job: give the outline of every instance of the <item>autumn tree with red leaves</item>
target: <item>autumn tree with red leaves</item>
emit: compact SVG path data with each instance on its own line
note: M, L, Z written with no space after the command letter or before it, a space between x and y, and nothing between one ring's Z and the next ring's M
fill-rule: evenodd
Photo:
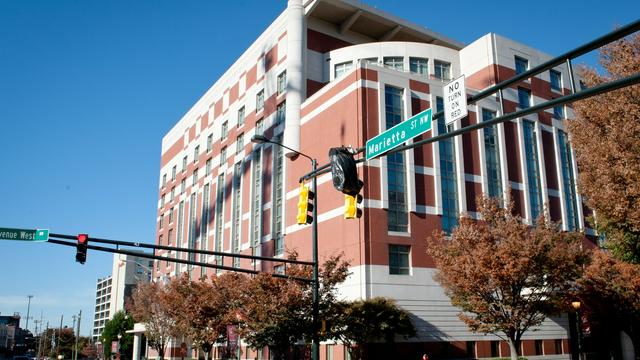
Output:
M572 144L575 150L579 171L579 187L589 207L595 210L595 224L599 232L606 235L606 245L619 259L640 264L640 85L634 85L576 102L574 106L576 118L566 122ZM600 64L607 74L601 75L594 69L581 68L580 74L583 83L590 87L640 73L640 34L636 34L604 46L601 51Z
M524 223L522 218L512 213L512 203L505 208L501 208L497 199L483 199L478 201L478 208L483 220L477 221L467 217L461 217L459 227L455 229L449 238L443 233L437 233L428 239L428 254L434 258L438 270L436 279L442 286L454 305L462 310L458 317L474 332L495 334L505 339L509 344L512 359L516 360L521 338L526 331L541 324L547 316L561 313L567 303L565 296L582 273L582 266L588 258L580 246L582 238L580 234L559 232L554 224L546 222L543 217L539 218L535 226L531 227Z
M176 322L170 317L166 299L166 287L159 283L151 283L145 284L139 283L133 294L130 310L136 322L144 323L145 327L145 335L150 346L158 352L160 359L164 358L166 347L169 340L180 335L180 329L176 326Z

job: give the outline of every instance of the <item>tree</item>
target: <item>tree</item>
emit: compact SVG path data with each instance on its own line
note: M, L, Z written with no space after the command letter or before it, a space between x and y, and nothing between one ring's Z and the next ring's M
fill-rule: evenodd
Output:
M119 345L120 353L126 355L126 357L131 358L133 345L133 335L126 332L133 329L134 321L125 311L117 311L114 315L105 325L102 334L103 344L110 344L114 341L118 341ZM105 357L109 357L111 353L111 346L104 346ZM118 337L120 335L120 340Z
M526 225L519 216L513 215L511 202L506 208L501 208L497 199L484 199L478 200L478 208L483 220L477 221L467 217L462 217L458 228L453 231L450 240L442 233L435 233L428 241L428 253L434 258L438 271L435 278L442 286L454 305L463 309L459 316L473 332L490 333L506 338L510 347L512 359L517 359L517 353L522 335L529 329L542 323L547 315L558 314L566 305L565 295L582 273L582 264L588 259L580 246L582 238L580 234L559 232L554 225L546 222L542 216L532 228Z
M133 302L131 306L131 311L136 321L145 324L145 335L150 346L158 352L160 359L163 359L168 341L173 337L179 335L175 322L169 315L164 297L165 293L164 286L158 283L150 283L146 284L138 284L132 298Z
M415 330L407 312L397 307L393 300L380 297L352 302L341 302L339 314L333 323L329 323L328 330L329 336L342 341L347 347L352 359L359 360L363 358L363 348L365 344L381 340L388 343L393 342L396 335L401 335L406 338L415 336Z
M610 346L614 349L605 348L603 356L609 355L609 351L618 351L616 344L619 344L618 331L624 331L631 337L636 353L640 352L640 265L623 262L600 250L594 250L592 256L593 262L586 268L584 276L578 282L579 286L577 295L582 304L580 312L588 318L593 338L601 338L597 345L604 346ZM619 352L617 358L621 358Z
M596 211L595 224L600 232L606 234L607 245L618 258L640 264L640 141L640 85L634 85L577 102L574 106L576 118L566 122L580 171L579 176L579 187L585 198L588 206ZM583 82L591 87L613 80L620 79L640 72L640 33L604 46L601 51L600 63L607 74L601 75L594 69L581 68L580 73Z

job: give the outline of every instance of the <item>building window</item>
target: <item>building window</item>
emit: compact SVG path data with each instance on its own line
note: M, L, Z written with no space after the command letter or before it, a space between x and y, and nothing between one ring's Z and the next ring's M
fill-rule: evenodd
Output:
M185 193L186 187L186 183L185 179L182 179L181 182L181 186L180 193L183 194Z
M337 78L348 72L352 67L352 61L348 61L348 62L339 63L334 66L334 78Z
M466 354L467 358L475 359L476 357L475 351L476 343L475 341L467 341L466 344Z
M252 211L251 209L252 216L251 227L252 225L251 242L252 246L254 249L254 255L259 256L260 252L262 212L262 206L261 202L262 198L262 166L261 151L257 150L253 154L252 160L253 170L252 178L253 182L252 189Z
M518 105L521 109L525 109L530 107L531 105L531 94L530 90L523 88L518 87Z
M174 208L172 207L169 212L169 224L173 223Z
M540 356L540 355L544 355L543 350L543 344L542 340L535 340L534 343L535 351L535 355Z
M206 176L210 175L212 170L212 158L210 158L206 161L205 174Z
M260 119L256 121L255 131L255 135L263 135L264 129L264 123L263 119Z
M195 244L197 235L196 222L196 194L192 193L190 197L189 216L189 226L188 249L195 249ZM187 258L191 261L195 261L195 253L189 253ZM188 264L188 268L192 267Z
M192 186L195 186L197 184L198 176L197 171L198 173L198 169L196 169L193 171L192 178Z
M185 172L187 168L187 163L188 161L187 156L184 156L183 158L182 167L182 171Z
M286 92L287 81L286 78L286 70L284 71L278 75L277 80L277 95L280 95Z
M361 59L361 61L367 64L377 65L378 63L378 59L377 57L373 57L371 58L367 58Z
M203 191L203 202L201 220L201 239L200 241L201 245L200 247L202 251L207 249L208 240L207 235L208 237L209 214L209 210L210 184L205 184ZM205 262L204 254L201 254L201 258L200 261Z
M183 233L184 211L184 201L181 201L179 205L178 214L177 225L177 229L176 242L178 246L181 246L182 237Z
M409 275L410 271L410 263L409 259L410 255L410 246L406 245L389 245L389 274L400 275Z
M263 110L264 106L264 90L260 90L257 94L256 97L256 112L259 112Z
M556 119L562 120L565 118L564 111L564 106L560 105L559 106L555 106L553 109L554 115L552 116Z
M159 229L162 229L164 224L163 225L164 221L164 215L160 215L159 220Z
M500 355L500 348L499 341L491 341L490 346L491 353L491 357L499 357Z
M226 146L222 148L220 154L220 166L223 166L226 162L227 158L226 151L227 150Z
M239 253L240 249L240 224L242 215L241 210L241 197L242 189L241 185L242 171L242 162L237 162L234 167L233 184L233 203L232 222L233 226L232 233L232 253ZM233 261L233 267L240 267L240 259L234 256Z
M163 245L163 235L159 235L158 241L159 245Z
M243 105L238 111L238 115L237 126L239 127L243 125L245 121L245 108Z
M177 166L175 164L172 168L172 175L171 180L173 181L177 180L176 179Z
M284 183L283 174L283 151L281 146L274 146L273 147L274 153L274 170L275 168L274 177L274 209L272 210L273 216L273 237L275 240L275 255L281 255L284 253L283 224L283 181ZM281 135L276 138L275 142L279 143L283 140Z
M443 61L435 60L434 63L434 72L435 70L434 76L439 79L444 80L450 80L451 78L451 64Z
M550 85L552 90L561 91L562 89L562 76L560 72L552 69L551 71L550 69Z
M531 211L531 219L533 223L540 213L542 203L542 198L540 182L540 176L538 156L537 139L535 125L533 121L523 120L523 129L526 161L528 178L529 196Z
M162 194L161 198L161 202L160 206L161 208L164 207L165 203L165 195L167 194Z
M221 139L225 140L228 136L228 121L224 121L221 128Z
M217 253L222 251L223 220L224 190L224 174L220 174L218 177L217 186L216 202L215 215L215 230L214 249ZM220 264L221 260L221 256L216 258L216 263Z
M276 118L276 124L280 124L284 123L286 115L286 102L282 102L282 103L278 105L277 109Z
M485 156L486 164L488 191L488 196L491 197L498 198L502 196L502 190L500 164L498 141L497 134L497 125L483 128L484 136ZM482 109L482 121L488 121L496 117L496 112L486 109Z
M417 74L426 75L424 76L428 75L428 59L426 58L410 57L410 72Z
M207 137L207 143L206 148L207 152L210 152L212 150L213 140L213 134L209 134Z
M162 177L162 187L164 188L166 184L167 175L165 174L163 174Z
M238 136L236 142L236 154L240 154L244 149L244 134L242 133L239 135Z
M561 354L563 353L562 346L562 340L560 339L555 339L554 342L555 354Z
M567 222L566 226L567 230L572 231L578 229L577 202L577 198L575 188L575 178L572 166L573 162L571 150L566 133L558 129L558 138L560 153L562 171L564 200L565 200Z
M171 188L170 197L170 201L173 201L175 196L175 186Z
M400 71L404 71L404 58L402 57L384 57L384 66L393 69Z
M515 56L515 69L516 75L519 74L526 72L529 68L529 62L527 59L517 56Z
M442 218L442 229L445 233L450 234L454 227L458 225L457 183L455 146L453 138L448 138L439 142L439 150L441 174L442 207L443 211ZM445 121L441 118L438 122L438 134L443 134L453 130L453 124L445 125ZM436 112L443 111L444 107L443 97L436 97Z
M408 218L405 163L405 152L398 152L387 156L387 169L388 191L388 231L408 232ZM389 129L403 121L404 108L403 105L403 89L390 86L385 86L385 107L386 129Z
M193 161L195 164L198 160L199 154L199 146L195 146L194 151L194 159Z

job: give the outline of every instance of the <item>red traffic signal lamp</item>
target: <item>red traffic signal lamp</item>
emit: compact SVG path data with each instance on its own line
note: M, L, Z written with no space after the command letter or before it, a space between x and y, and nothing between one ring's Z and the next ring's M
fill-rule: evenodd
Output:
M76 262L83 264L86 262L87 251L88 247L88 243L89 239L88 234L78 234L77 237L77 245Z

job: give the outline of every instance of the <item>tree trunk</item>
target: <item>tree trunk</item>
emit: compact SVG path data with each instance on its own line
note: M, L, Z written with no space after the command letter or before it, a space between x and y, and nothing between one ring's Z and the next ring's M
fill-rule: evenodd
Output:
M511 338L508 338L508 342L510 351L510 356L511 360L516 360L518 359L518 355L519 341Z

